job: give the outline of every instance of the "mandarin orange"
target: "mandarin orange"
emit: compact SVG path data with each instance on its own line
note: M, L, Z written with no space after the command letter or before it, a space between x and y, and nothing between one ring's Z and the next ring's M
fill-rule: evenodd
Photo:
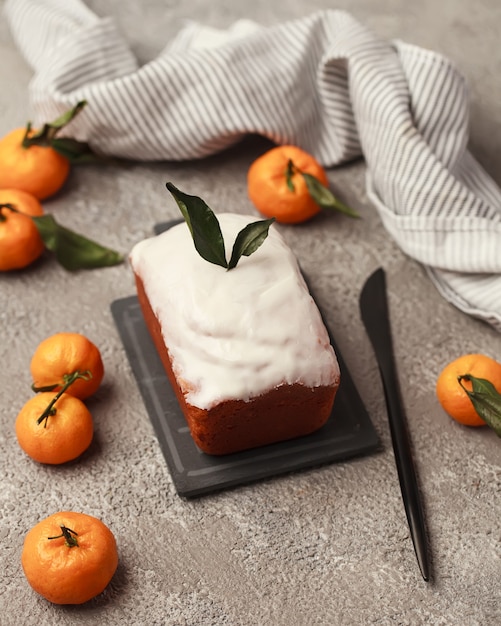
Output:
M71 332L61 332L48 337L39 344L32 357L30 364L30 369L33 380L33 387L35 391L50 390L57 391L61 390L70 376L72 376L77 372L88 375L77 379L66 391L70 394L79 398L84 399L95 393L101 384L104 374L104 367L100 352L96 345L82 334Z
M48 392L41 392L27 401L16 418L15 427L17 439L20 446L28 456L40 463L47 464L62 464L77 458L89 447L93 437L93 422L91 414L83 402L79 399L63 392L53 405L54 393Z
M436 382L436 394L441 405L448 415L460 423L469 426L484 426L485 422L477 413L470 399L458 380L462 376L468 375L487 380L493 384L498 393L501 393L501 363L486 355L477 353L472 353L460 356L445 366L440 372ZM462 384L470 391L472 386L471 381L463 380Z
M10 188L19 189L31 194L40 200L46 199L56 193L62 187L68 176L70 169L70 161L50 146L32 145L28 147L23 147L23 140L26 134L26 128L16 128L0 139L0 188Z
M0 189L0 271L7 271L21 269L28 266L41 256L45 247L36 225L30 216L41 216L44 212L42 206L37 198L26 192L16 189Z
M320 206L312 197L309 191L305 180L301 173L309 174L314 177L324 186L328 187L328 179L325 170L315 158L300 148L290 145L276 147L268 151L255 160L249 168L247 177L248 195L258 211L267 217L275 217L277 222L291 224L303 222L311 218L321 210Z
M100 520L87 514L70 511L62 511L45 518L30 529L25 538L22 552L21 561L24 573L32 588L52 603L59 604L81 604L102 593L111 580L118 566L118 554L115 537L109 528Z

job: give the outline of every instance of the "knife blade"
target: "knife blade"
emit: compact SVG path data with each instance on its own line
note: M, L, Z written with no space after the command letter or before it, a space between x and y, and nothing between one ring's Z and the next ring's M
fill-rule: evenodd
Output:
M386 276L383 268L379 268L367 279L362 289L359 302L362 320L374 350L382 380L386 403L391 436L398 476L407 519L416 556L423 579L428 582L430 578L430 570L428 554L428 547L422 502L420 496L407 422L402 401L394 355L386 287Z

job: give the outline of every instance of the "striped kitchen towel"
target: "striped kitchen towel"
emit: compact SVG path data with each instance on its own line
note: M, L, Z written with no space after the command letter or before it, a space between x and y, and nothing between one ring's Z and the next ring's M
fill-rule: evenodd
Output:
M72 124L72 134L105 154L143 160L182 160L203 157L228 147L250 133L260 134L279 144L290 143L301 146L329 168L362 155L367 163L367 192L389 233L406 253L424 265L440 293L459 309L488 322L501 332L501 191L468 151L468 94L463 77L444 56L398 41L382 41L346 12L330 10L269 27L242 20L224 32L189 23L157 58L141 67L111 18L98 18L79 0L6 0L5 9L15 42L35 72L29 90L35 123L54 117L83 99L91 103Z

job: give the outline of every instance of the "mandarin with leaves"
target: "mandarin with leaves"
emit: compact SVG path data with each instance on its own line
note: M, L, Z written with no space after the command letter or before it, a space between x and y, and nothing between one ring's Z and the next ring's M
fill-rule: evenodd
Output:
M116 265L123 262L123 255L61 225L49 214L45 214L42 206L37 198L31 194L18 189L2 189L0 193L0 271L19 270L31 264L46 250L53 252L58 262L66 269L71 271Z
M63 605L72 604L83 604L103 592L110 582L118 567L118 552L115 538L111 530L98 518L83 513L70 511L61 511L47 517L39 522L29 530L25 538L21 558L22 568L29 584L34 590L52 603Z
M26 127L16 128L0 139L0 188L13 188L28 192L40 200L44 200L59 191L65 182L69 174L71 165L70 159L80 158L90 150L87 145L71 138L58 138L58 133L73 120L87 103L82 101L52 122L46 123L38 130L32 128L31 123L27 123Z
M43 391L61 391L64 387L68 393L81 399L85 399L95 393L99 387L104 376L104 367L100 351L96 345L83 334L72 332L59 332L41 341L32 356L30 363L30 370L33 381L33 390L38 392Z
M268 217L275 217L278 223L295 224L307 221L320 212L322 208L332 208L354 217L359 217L356 213L333 195L328 186L329 182L325 169L313 156L298 147L291 145L285 145L272 148L256 159L250 166L247 176L247 185L249 198L260 213Z
M32 217L44 215L43 208L38 199L26 192L16 189L0 189L0 271L8 271L20 269L27 267L40 257L44 250L44 244Z
M476 380L489 383L492 387L491 394L494 399L493 410L496 411L495 404L495 396L501 394L501 363L484 354L477 353L463 354L449 363L442 369L437 378L436 385L436 391L437 397L442 407L448 415L461 424L474 427L486 425L486 420L482 418L475 406L475 392L478 396L479 390L475 391L475 384ZM483 389L480 393L488 400Z
M68 177L70 169L70 162L50 146L29 145L29 140L33 132L24 128L16 128L0 139L0 186L20 189L29 193L42 200L54 195L62 186Z

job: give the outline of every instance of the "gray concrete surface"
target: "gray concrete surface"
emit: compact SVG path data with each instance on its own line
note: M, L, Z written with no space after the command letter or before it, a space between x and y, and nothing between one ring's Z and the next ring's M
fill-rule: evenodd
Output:
M438 295L420 266L405 256L390 239L364 194L364 163L359 161L329 173L364 218L358 221L323 216L305 226L281 228L312 280L321 300L329 305L328 318L384 446L381 453L264 481L191 501L180 499L176 494L109 312L111 300L134 293L132 276L127 265L70 275L48 258L24 272L0 276L1 368L0 492L0 623L5 626L34 624L229 625L288 625L417 624L490 626L501 623L500 441L491 431L462 429L442 412L434 396L434 382L442 365L461 353L478 350L501 358L501 335L454 309ZM44 206L63 223L124 252L150 232L153 223L178 215L163 186L168 178L204 197L214 209L253 212L246 195L245 176L250 162L268 145L254 138L223 154L199 162L140 164L75 169L63 192ZM384 38L398 38L443 52L457 63L471 86L471 146L474 154L501 185L501 99L499 35L501 9L497 0L455 1L339 0L334 7L347 9ZM18 449L13 427L16 414L30 395L29 359L38 341L60 330L75 330L92 338L102 351L106 372L105 382L90 404L97 430L91 449L77 462L58 468L36 465ZM104 519L116 535L121 565L105 594L81 607L54 607L27 586L19 563L24 534L40 518L60 509L81 510ZM380 264L387 270L397 360L424 497L433 558L434 580L426 584L419 575L402 506L377 366L358 314L358 295L366 276ZM188 17L215 26L227 26L239 16L270 24L332 6L327 0L307 0L238 2L93 0L87 4L100 15L114 15L142 61L153 57ZM23 124L30 116L26 90L32 73L16 50L2 16L0 24L0 133Z

